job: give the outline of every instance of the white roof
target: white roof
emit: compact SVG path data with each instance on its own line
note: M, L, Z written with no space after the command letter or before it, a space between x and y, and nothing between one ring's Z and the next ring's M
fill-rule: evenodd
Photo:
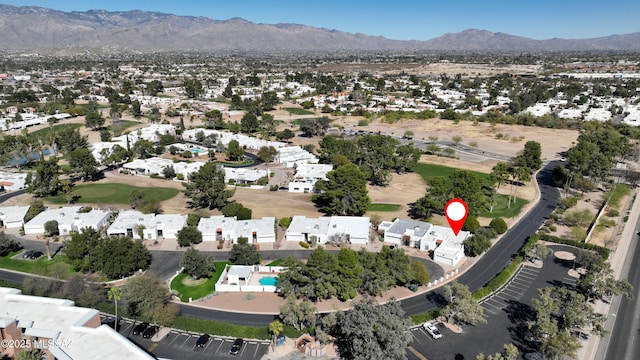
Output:
M263 177L268 176L267 170L240 168L224 167L225 177L225 183L232 179L236 181L254 182L258 180Z
M217 229L234 229L235 227L236 217L227 217L220 215L218 216L214 216L207 218L200 218L198 225L198 229L201 233L206 234L212 234L216 233Z
M293 216L290 224L286 232L297 233L326 234L328 230L330 219L329 217L311 218L307 218L304 216Z
M236 276L239 278L248 279L253 271L254 266L244 265L230 265L228 269L227 276Z
M263 217L262 219L236 220L235 232L237 237L245 237L251 240L254 231L259 236L263 236L267 234L275 234L275 217Z
M53 220L57 221L59 225L65 224L69 224L73 223L78 211L81 209L81 206L72 206L68 207L63 207L55 209L47 209L37 215L25 224L25 226L33 227L34 226L42 226L47 222Z
M8 324L20 319L19 326L32 326L25 330L25 334L57 336L57 340L61 340L61 347L49 349L59 358L84 359L88 358L103 359L152 359L154 358L108 326L102 325L95 328L89 327L87 323L98 315L98 310L87 308L77 307L69 300L21 295L20 290L9 288L0 288L0 307L3 316L2 323Z
M334 234L339 234L341 233L348 234L352 237L357 238L364 238L368 239L370 227L370 217L342 216L332 216L330 219L327 235L330 236Z
M30 207L29 204L25 206L10 206L0 207L0 218L5 222L18 222L23 220Z
M134 210L124 210L126 211L121 211L116 219L111 225L108 230L108 233L113 234L117 234L126 233L126 229L134 229L136 225L143 225L147 229L152 229L156 227L155 214L144 214L138 211Z
M182 229L186 224L187 219L187 215L171 214L160 214L155 216L156 226L157 224L157 230L162 230L166 232L176 232Z

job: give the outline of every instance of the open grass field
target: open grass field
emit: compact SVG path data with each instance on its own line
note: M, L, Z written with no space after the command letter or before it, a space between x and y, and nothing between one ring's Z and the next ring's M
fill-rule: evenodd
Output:
M304 109L292 107L288 107L283 109L283 110L287 111L289 114L294 115L312 115L315 113L314 112Z
M215 291L215 284L220 277L226 266L230 262L215 262L215 270L210 278L209 278L203 283L196 286L189 286L184 284L183 280L190 276L183 272L174 278L171 283L171 289L177 291L182 302L188 302L190 298L194 300L205 297Z
M453 172L461 169L456 169L456 168L433 164L423 163L419 163L410 170L418 174L426 181L430 178L440 176L447 177ZM488 185L490 177L490 174L467 170L476 174Z
M400 209L400 205L398 204L378 203L373 203L371 204L370 204L367 210L368 211L396 211Z
M112 124L107 127L107 129L113 132L117 130L121 132L125 131L128 128L140 124L140 122L127 120L120 120L116 126Z
M57 277L65 277L76 272L69 263L67 257L59 254L53 257L52 260L48 260L46 254L35 260L22 259L22 250L15 252L13 252L6 256L0 257L0 268L18 271L27 273ZM18 254L18 258L11 258Z
M68 123L55 125L53 127L54 135L67 128L77 129L83 126L83 124L77 123ZM47 127L30 133L29 136L36 139L40 138L44 139L48 139L51 130Z
M129 196L132 191L139 190L145 194L145 200L162 201L167 200L175 196L179 193L178 189L158 187L138 187L126 184L116 183L95 183L93 184L79 185L73 188L73 194L79 198L75 202L82 203L129 204ZM47 198L47 201L57 204L66 204L66 200L61 196Z
M521 212L523 207L529 203L529 201L520 198L516 198L515 203L513 200L509 208L508 199L508 195L498 194L495 205L492 212L486 211L480 214L481 217L491 218L495 218L499 217L507 219L517 216Z

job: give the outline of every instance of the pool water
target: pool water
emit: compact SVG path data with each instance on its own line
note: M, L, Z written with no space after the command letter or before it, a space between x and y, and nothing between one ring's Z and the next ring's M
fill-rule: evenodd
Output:
M197 154L202 153L200 152L204 152L202 150L194 148L190 148L189 150L194 153Z
M276 286L278 282L278 277L276 276L272 277L264 277L260 279L259 280L260 285L267 286Z

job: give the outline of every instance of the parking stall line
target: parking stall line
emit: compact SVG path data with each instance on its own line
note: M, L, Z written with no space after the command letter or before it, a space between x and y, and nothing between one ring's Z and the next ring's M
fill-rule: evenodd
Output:
M536 274L536 275L540 273L540 269L528 268L524 267L526 268L522 268L520 272L523 273L529 273Z
M220 344L216 350L216 354L218 352L224 343L225 342L224 340L220 342Z
M515 288L519 290L526 291L529 287L524 285L514 284L515 283L511 283L506 287L509 288L511 287Z
M496 294L495 297L497 297L504 301L505 302L512 299L512 297L503 297L501 293L500 294Z
M506 293L507 296L515 297L519 297L522 296L523 292L522 291L518 291L513 289L506 288L500 293Z

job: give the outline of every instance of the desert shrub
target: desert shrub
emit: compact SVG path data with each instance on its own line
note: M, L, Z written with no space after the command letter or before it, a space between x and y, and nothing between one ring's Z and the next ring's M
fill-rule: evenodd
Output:
M495 230L497 234L502 234L506 232L508 228L507 224L504 219L500 218L495 218L490 222L489 227Z

